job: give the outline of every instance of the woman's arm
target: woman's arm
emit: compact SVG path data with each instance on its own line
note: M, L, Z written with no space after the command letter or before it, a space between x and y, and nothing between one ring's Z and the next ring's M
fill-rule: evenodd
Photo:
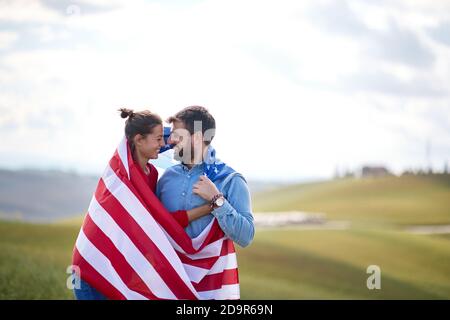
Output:
M206 205L203 205L187 211L188 221L189 222L193 221L197 219L207 215L211 213L212 211L212 209L210 205L208 204L204 204Z
M210 205L207 204L190 210L181 210L173 212L172 213L172 214L175 219L183 228L187 227L190 222L200 218L207 215L211 213L212 210Z

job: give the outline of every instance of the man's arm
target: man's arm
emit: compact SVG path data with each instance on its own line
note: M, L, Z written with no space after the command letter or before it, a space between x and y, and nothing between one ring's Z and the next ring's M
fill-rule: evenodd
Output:
M212 214L217 218L220 226L226 235L235 242L244 247L248 246L252 241L254 236L254 230L253 217L251 211L251 202L250 193L247 184L242 176L237 175L230 180L228 189L224 191L226 200L222 206L213 210ZM209 202L219 191L213 182L205 176L201 176L199 180L193 187L193 193L198 195Z
M225 192L226 196L226 200L222 206L213 210L212 214L216 217L222 229L227 236L242 247L248 246L252 241L254 237L254 229L253 216L251 210L251 199L249 190L246 181L240 176L236 176L231 179L228 190Z

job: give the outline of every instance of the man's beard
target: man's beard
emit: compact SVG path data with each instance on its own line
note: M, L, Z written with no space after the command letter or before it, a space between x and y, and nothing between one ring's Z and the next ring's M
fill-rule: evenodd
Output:
M181 162L185 164L199 164L199 163L194 163L194 156L192 153L189 158L189 154L188 152L185 156L184 151L184 147L178 150L174 149L174 159ZM192 152L196 152L196 150L195 151L193 147ZM200 160L200 163L202 162L202 157ZM197 151L197 152L201 152L202 151Z
M178 150L180 151L175 150L174 155L174 159L178 161L182 161L182 163L184 159L183 158L183 149Z

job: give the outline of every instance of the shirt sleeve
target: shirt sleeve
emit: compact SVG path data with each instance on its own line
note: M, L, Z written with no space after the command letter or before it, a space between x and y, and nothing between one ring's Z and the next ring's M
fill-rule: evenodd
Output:
M156 191L155 193L158 199L161 201L161 188L162 180L164 176L164 174L159 181L157 181L156 187Z
M184 228L185 228L188 226L189 222L187 212L186 210L177 210L179 211L171 212L172 215L179 224Z
M248 246L253 240L255 231L254 229L253 216L251 210L251 199L248 187L243 177L238 175L231 179L228 190L224 194L226 199L224 204L220 207L213 210L212 214L217 218L219 224L226 235L231 239L242 247Z

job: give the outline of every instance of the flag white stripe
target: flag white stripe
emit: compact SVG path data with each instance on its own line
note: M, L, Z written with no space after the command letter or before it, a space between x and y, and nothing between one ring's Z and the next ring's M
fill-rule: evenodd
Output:
M214 222L214 218L205 228L200 234L200 235L193 239L191 239L193 248L197 250L203 243L210 231ZM175 250L183 254L187 254L186 253L176 242L163 228L163 231L171 244L174 248Z
M129 289L121 279L111 264L111 263L89 240L81 228L76 244L77 250L84 259L100 274L113 286L124 295L126 299L141 300L147 299L139 293Z
M222 250L223 242L226 238L227 237L223 237L223 238L217 240L209 244L203 248L200 252L193 254L186 254L187 257L194 260L207 258L220 256Z
M235 284L231 285L223 285L220 289L205 291L200 291L198 292L201 299L209 300L214 299L218 300L229 299L240 299L240 293L239 284Z
M171 237L163 228L163 231L174 249L179 252L183 254L193 260L208 258L212 257L216 257L220 255L222 249L223 241L227 238L225 237L224 237L213 242L204 247L202 250L194 254L187 254Z
M221 256L211 268L212 269L207 269L187 264L184 264L185 269L188 274L189 278L195 283L199 283L206 275L211 275L221 273L225 270L228 270L237 268L237 259L235 253L231 253L225 256Z
M211 221L200 234L196 237L192 239L192 243L194 248L197 250L199 249L204 242L210 231L214 222L215 218L214 217Z
M127 173L128 179L130 179L130 175L129 168L127 153L127 140L124 136L117 149L117 150L122 163L125 168Z
M233 269L237 268L237 259L236 254L235 252L224 256L219 257L218 261L214 264L212 268L209 270L208 275L224 272L222 271L226 270Z
M190 281L181 261L173 248L169 242L163 230L132 192L117 176L109 165L106 171L106 178L103 179L105 184L108 189L143 230L146 234L158 247L161 252L166 258L186 285L187 285L194 295L198 296Z
M200 283L205 276L219 274L227 270L237 269L237 262L236 253L230 253L225 256L220 256L225 240L231 241L225 236L208 244L199 251L211 232L216 219L211 220L207 227L195 238L190 240L195 253L189 255L180 247L180 239L176 236L172 237L166 230L159 225L138 198L108 165L103 174L102 179L107 189L124 208L149 238L158 248L173 269L196 298L203 299L240 299L239 284L224 285L219 289L197 292L192 283ZM123 255L130 266L140 277L156 297L166 299L177 299L160 274L138 249L128 235L126 228L122 229L102 206L94 194L89 207L89 214L93 223L110 239L119 252ZM127 299L147 299L143 295L133 290L124 283L108 258L89 240L81 229L75 246L82 257L100 274ZM130 179L130 169L128 161L128 151L127 140L124 136L117 149L118 157L126 171L127 179ZM218 257L217 261L208 269L197 267L188 263L182 263L178 255L179 253L193 260Z
M183 264L184 267L191 281L195 282L196 283L200 282L208 272L208 270L203 268L202 268L187 264Z
M106 211L101 206L94 197L89 208L89 214L92 220L106 235L112 241L114 245L124 256L127 261L134 270L141 278L147 286L158 298L169 299L176 299L176 297L152 265L142 254L127 235L116 223Z

